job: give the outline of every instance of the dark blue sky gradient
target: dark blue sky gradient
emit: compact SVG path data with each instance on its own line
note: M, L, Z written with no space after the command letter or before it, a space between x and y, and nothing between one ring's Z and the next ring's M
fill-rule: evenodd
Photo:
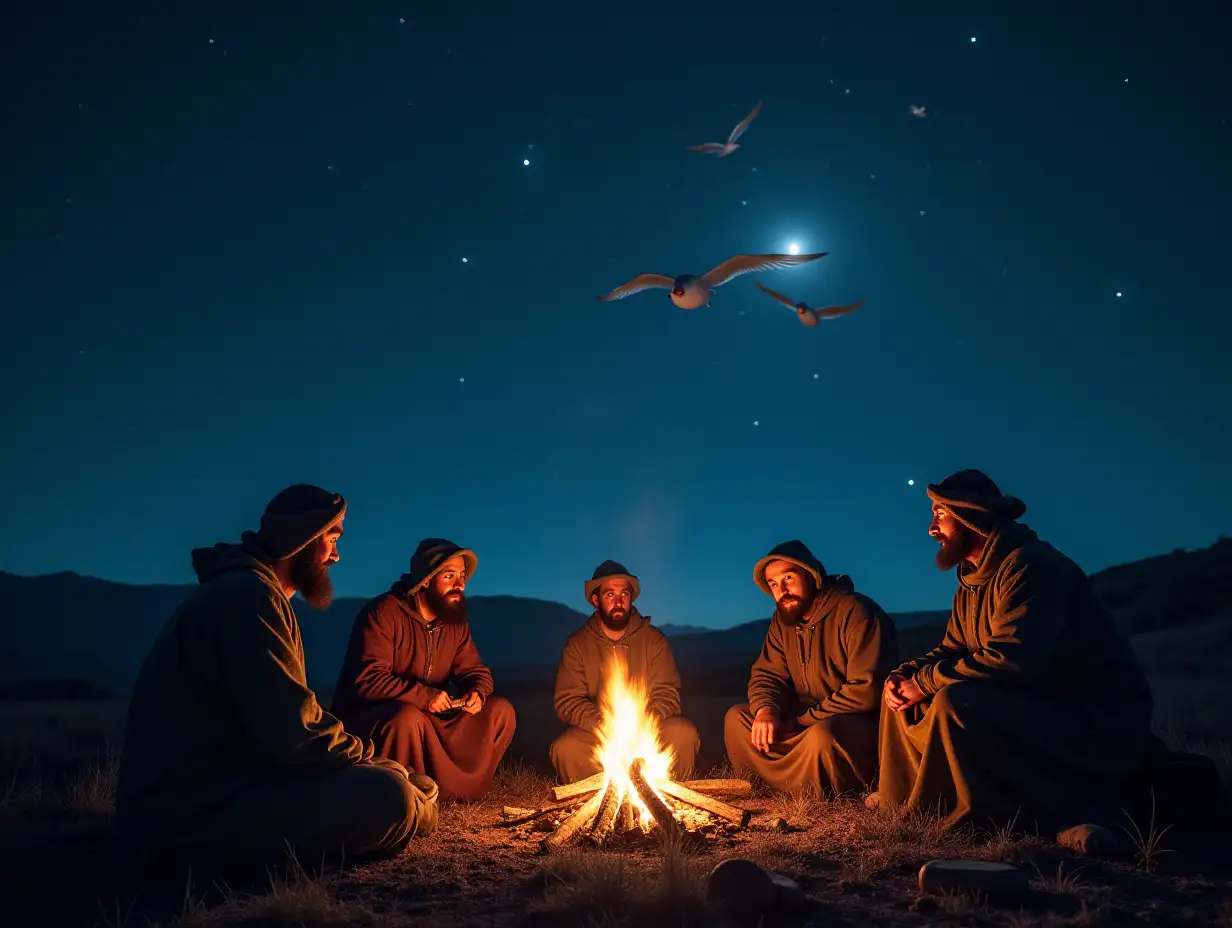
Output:
M584 12L584 6L445 4L431 14L380 1L333 8L148 4L144 11L49 4L15 22L5 63L1 385L8 401L0 568L27 574L69 569L127 582L189 581L189 548L236 538L281 486L306 480L344 493L351 505L335 583L342 594L375 594L401 573L418 538L443 534L479 552L473 592L536 595L582 607L582 581L601 559L617 557L643 578L642 608L658 620L722 626L766 614L770 605L749 578L753 562L773 544L796 536L890 610L945 607L955 581L934 568L923 483L977 465L1030 506L1025 520L1089 569L1212 540L1232 527L1229 345L1232 323L1230 75L1216 5L1032 4L997 13L985 3L823 5L757 18L755 5L660 4L655 12ZM807 267L742 277L719 289L709 310L682 312L657 290L602 306L594 299L641 272L700 273L733 254L784 250L790 241L831 255ZM754 279L815 305L866 299L858 313L810 331L755 289ZM762 97L765 106L733 156L717 161L683 147L722 138Z

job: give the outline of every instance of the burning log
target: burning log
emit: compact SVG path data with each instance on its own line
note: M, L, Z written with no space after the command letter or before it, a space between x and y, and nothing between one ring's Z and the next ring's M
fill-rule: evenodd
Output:
M603 788L606 777L606 773L600 772L585 779L568 784L553 787L553 798L558 802L586 795L599 790Z
M665 840L678 837L680 828L671 811L647 781L645 773L645 760L637 757L629 767L628 778L642 802L650 812L659 828L663 831Z
M621 805L620 787L615 780L610 779L607 786L591 828L591 836L598 842L604 841L613 831Z
M726 820L742 828L748 824L750 812L702 794L686 786L666 779L658 784L659 791L675 799L701 809L715 816Z
M637 824L636 819L636 814L630 797L625 796L622 801L620 812L620 832L625 833L635 830Z
M748 780L729 778L722 779L700 779L685 781L681 785L694 791L721 798L748 798L752 792L752 786ZM585 779L553 787L553 799L559 802L585 796L603 788L606 775L601 772Z
M599 809L603 799L603 794L596 793L591 798L562 821L548 837L543 840L542 849L546 851L560 847L591 821Z
M730 798L749 798L752 793L752 785L748 780L740 779L696 779L683 782L680 786L715 797Z

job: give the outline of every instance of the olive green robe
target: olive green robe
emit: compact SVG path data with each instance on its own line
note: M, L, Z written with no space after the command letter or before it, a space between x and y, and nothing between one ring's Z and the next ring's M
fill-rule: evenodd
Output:
M775 610L760 654L753 665L748 687L749 703L731 707L725 719L725 742L729 758L736 770L755 773L771 786L784 791L802 790L827 795L838 795L867 788L875 778L877 758L877 715L884 679L899 659L896 628L887 614L869 597L856 593L848 576L829 576L800 623L792 625ZM753 748L750 733L755 714L765 706L778 709L781 722L779 737L767 756Z
M959 586L942 643L923 657L903 664L898 670L916 681L928 701L904 711L881 710L879 802L928 811L940 809L949 824L1004 822L1018 816L1018 824L1057 829L1081 822L1115 821L1126 803L1125 790L1144 762L1153 703L1146 677L1129 643L1079 567L1021 523L1004 520L994 528L978 566L963 563L958 570Z
M416 835L430 832L436 823L436 785L425 779L411 780L400 764L373 758L373 744L346 731L336 718L324 711L308 685L299 622L274 573L257 552L237 545L222 544L192 552L200 583L164 626L145 658L131 695L117 789L117 824L130 843L146 849L210 855L283 856L288 842L302 858L380 856L397 853Z

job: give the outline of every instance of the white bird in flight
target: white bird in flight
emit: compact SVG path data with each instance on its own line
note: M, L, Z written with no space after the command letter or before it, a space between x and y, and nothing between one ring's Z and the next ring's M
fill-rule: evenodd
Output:
M688 146L686 150L698 152L715 153L717 158L723 158L730 154L740 147L736 142L747 129L762 107L762 103L760 99L753 110L733 129L725 143L705 143L700 145Z
M774 254L733 256L703 275L686 274L675 277L652 273L643 274L597 299L601 302L618 300L647 289L658 288L669 289L672 302L681 309L690 310L709 305L714 289L743 274L800 265L824 257L828 252L800 255Z
M852 304L831 306L815 309L802 302L795 302L783 295L764 286L757 282L757 286L765 293L784 305L794 310L802 324L808 327L817 327L821 319L835 318L854 311L863 305L863 300Z
M910 111L911 115L918 118L923 118L929 115L927 106L910 105Z

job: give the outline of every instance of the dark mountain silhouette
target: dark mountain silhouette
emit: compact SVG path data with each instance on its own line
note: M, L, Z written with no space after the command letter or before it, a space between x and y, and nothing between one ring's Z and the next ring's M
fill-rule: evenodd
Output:
M7 698L21 681L74 681L120 694L128 691L147 648L168 617L191 590L191 585L129 585L66 572L29 577L0 572L0 678ZM1195 627L1232 615L1232 540L1220 539L1214 546L1193 551L1180 551L1106 569L1091 577L1097 590L1130 632L1164 634L1178 626ZM585 614L556 602L511 596L475 596L468 599L472 625L483 656L508 680L548 680L567 636L587 619ZM687 625L666 625L680 669L699 687L737 667L746 671L760 649L768 623L766 618L715 631ZM343 597L322 612L313 612L297 601L312 685L327 692L333 689L354 616L366 599ZM938 639L947 611L896 613L903 653L914 653Z

